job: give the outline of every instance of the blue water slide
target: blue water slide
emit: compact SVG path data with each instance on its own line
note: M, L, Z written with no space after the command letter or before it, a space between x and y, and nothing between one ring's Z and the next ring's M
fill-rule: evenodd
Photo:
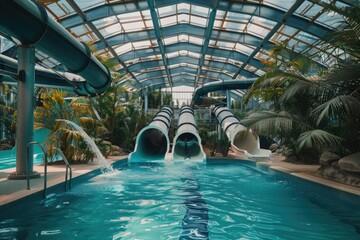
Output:
M37 49L47 54L63 64L67 68L69 72L77 74L84 78L86 82L79 84L80 89L74 89L77 93L82 95L86 93L92 95L101 94L108 88L111 82L110 73L91 53L89 47L85 44L78 41L65 29L59 24L49 17L44 7L35 1L23 0L2 0L0 3L0 32L5 35L9 36L23 45L32 45ZM56 85L63 86L69 84L64 81L57 81Z
M170 107L162 107L160 111L156 115L150 123L150 124L142 129L137 136L136 141L135 148L133 152L129 156L129 162L146 162L151 161L164 160L166 156L170 149L170 143L168 133L171 124L171 120L173 116L173 111Z
M241 79L242 80L236 80L218 81L210 83L205 84L202 86L197 88L195 91L193 98L193 103L196 104L200 104L202 100L202 96L206 95L207 93L222 90L243 89L247 89L253 84L256 79L249 79L245 80Z
M66 72L55 72L49 69L39 66L35 66L35 86L47 87L60 88L74 90L77 94L82 95L87 95L90 93L86 90L93 87L87 85L89 84L80 76L72 73ZM0 83L11 84L17 84L17 81L14 76L17 74L17 69L18 63L16 59L11 58L4 55L0 54L0 69L4 70L0 76Z

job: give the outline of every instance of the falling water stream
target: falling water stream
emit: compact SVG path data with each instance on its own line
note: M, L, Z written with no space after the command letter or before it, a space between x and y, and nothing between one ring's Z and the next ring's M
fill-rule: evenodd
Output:
M87 144L91 151L94 153L102 167L104 169L107 171L113 171L113 169L111 165L107 162L92 138L79 126L73 122L68 120L62 119L58 119L55 121L60 121L64 122L72 127L80 133L84 140Z

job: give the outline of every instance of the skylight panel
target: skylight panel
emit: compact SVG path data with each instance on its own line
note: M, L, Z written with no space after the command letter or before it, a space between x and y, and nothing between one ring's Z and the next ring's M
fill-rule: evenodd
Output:
M177 23L177 17L176 15L172 15L172 16L161 18L160 19L160 23L162 27L164 27L174 25Z
M215 20L214 24L214 28L217 29L221 28L221 27L223 23L223 21L221 20Z
M188 53L188 54L190 57L199 59L200 58L200 54L199 53L189 52Z
M79 36L84 34L89 31L84 27L87 25L80 25L76 27L70 29L70 33L71 32L77 36Z
M178 57L179 56L179 52L173 52L171 53L167 53L167 57L170 58Z
M191 9L191 13L197 15L207 18L210 10L209 9L209 8L199 6L195 5L192 5Z
M262 27L258 25L252 24L254 23L249 23L247 27L248 32L258 36L265 37L270 31L271 30Z
M178 23L189 23L190 21L190 15L186 14L179 14L177 15L178 21Z
M277 24L277 22L269 20L270 19L267 19L255 16L252 16L251 21L251 22L261 25L265 27L272 28Z
M281 0L264 0L263 2L268 5L273 6L280 9L285 10L286 10L290 9L295 2L295 0L285 0L287 1Z
M296 36L296 38L306 42L310 45L314 43L320 39L318 38L317 37L312 35L305 32L301 32L303 31L299 32Z
M189 36L189 42L192 43L200 45L203 43L203 39L201 38L196 37L192 36Z
M236 43L235 47L236 51L244 53L248 55L250 55L253 51L254 49L246 45L238 43Z
M244 23L231 22L225 21L223 25L223 29L224 28L231 31L241 31L241 32L245 30L246 24Z
M148 48L152 45L151 44L150 40L145 40L143 41L137 41L132 43L136 50L137 49Z
M179 55L184 56L185 56L189 53L188 52L187 50L180 50L179 53Z
M199 17L192 15L190 17L190 22L195 25L205 27L207 24L207 18Z
M153 29L154 27L153 28L153 24L152 20L145 20L145 21L146 28L150 29L149 28Z
M75 12L73 8L65 1L61 0L63 1L57 1L53 3L47 5L48 8L58 17L63 17L67 15L71 14Z
M242 14L233 12L228 12L226 19L226 20L231 21L242 22L246 22L250 21L251 15L246 14Z
M164 44L167 45L173 44L178 42L177 36L171 36L173 37L169 37L163 38Z
M75 1L81 9L86 9L94 7L100 5L104 4L104 0L75 0Z
M189 35L184 34L180 34L179 37L179 42L189 42Z
M334 12L330 11L332 12L325 12L318 17L315 22L318 23L320 23L328 26L329 27L336 28L340 26L343 22L343 18L338 14Z
M142 19L140 13L141 12L131 12L129 13L121 14L116 17L118 17L120 22L127 22L138 21Z
M176 15L176 5L170 5L172 6L167 6L159 8L158 9L158 13L160 17L168 16L172 15Z
M131 50L132 48L132 43L130 42L125 44L124 44L116 48L114 48L114 51L119 55L120 55Z
M143 22L141 21L137 22L135 22L123 23L122 26L126 32L129 32L141 30L145 28L145 26Z
M177 8L179 13L185 13L189 14L190 12L190 4L184 3L179 3L178 5L177 3Z
M107 36L115 34L117 33L120 33L121 31L121 27L119 23L115 24L114 24L107 27L99 30L101 34L105 37L109 37Z
M229 49L233 49L235 47L235 43L231 42L219 41L217 41L216 46L222 48Z
M111 16L109 17L103 18L92 22L98 29L101 28L111 25L118 22L117 18L115 16Z

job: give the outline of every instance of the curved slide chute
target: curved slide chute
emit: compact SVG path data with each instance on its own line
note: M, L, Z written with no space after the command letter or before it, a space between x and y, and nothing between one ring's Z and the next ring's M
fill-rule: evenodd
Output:
M181 160L202 161L206 161L206 155L203 150L201 143L201 141L196 124L194 113L193 109L188 106L183 106L180 110L178 125L176 134L174 138L172 152L172 161Z
M91 54L89 47L85 44L78 41L65 29L59 24L49 17L44 7L39 4L35 1L21 0L2 0L0 4L0 32L18 40L22 45L33 46L52 57L63 64L70 72L80 75L86 80L79 89L74 91L81 95L87 94L92 95L101 94L110 86L111 80L109 71Z
M221 106L218 106L213 109L213 112L219 123L226 134L231 143L232 149L236 152L243 152L247 157L254 158L269 158L271 155L271 151L266 149L260 149L260 141L258 136L249 129L240 124L239 120L226 108Z
M84 86L88 84L85 79L78 75L72 73L66 72L55 72L49 69L39 66L35 66L35 86L58 88L72 90L76 91L77 94L82 95L86 95L89 93L85 90L88 88ZM0 76L0 83L10 84L14 85L17 84L17 80L12 77L17 74L17 70L18 62L14 59L1 54L0 55L0 69L5 71ZM5 72L10 74L7 75L6 76Z
M246 80L238 80L218 81L205 84L202 86L197 88L194 93L193 100L193 104L197 104L201 103L202 99L201 97L206 94L210 92L222 90L241 89L247 89L253 84L256 79L250 79Z
M148 126L142 129L139 133L137 137L134 151L129 156L129 162L143 162L160 160L164 160L167 153L169 152L170 144L168 133L171 124L171 120L173 116L173 111L170 107L162 107L160 111L156 115Z

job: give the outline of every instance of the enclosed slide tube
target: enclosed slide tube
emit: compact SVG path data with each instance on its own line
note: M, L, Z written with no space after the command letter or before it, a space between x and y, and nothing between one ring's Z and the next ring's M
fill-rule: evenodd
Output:
M103 93L109 86L111 82L110 73L91 53L89 47L85 44L78 41L63 27L48 16L45 8L36 1L24 0L2 0L0 4L0 32L19 41L21 45L32 46L41 51L47 54L63 64L67 68L69 72L77 74L87 80L84 84L80 84L75 91L81 95L94 95Z
M142 129L137 136L134 152L129 155L129 162L143 162L160 160L164 160L167 153L169 152L170 144L168 133L173 115L173 111L170 107L162 107L160 111L156 115L153 119L148 126Z
M267 158L271 156L271 150L261 149L260 146L260 141L258 136L249 129L240 124L239 120L226 108L221 106L218 106L214 108L213 112L223 130L226 134L231 143L232 149L236 152L243 152L247 157L256 158Z
M179 118L178 122L177 131L173 143L172 153L172 157L173 161L180 160L202 161L206 160L206 155L203 150L200 137L197 128L193 109L188 106L183 106L180 110Z

